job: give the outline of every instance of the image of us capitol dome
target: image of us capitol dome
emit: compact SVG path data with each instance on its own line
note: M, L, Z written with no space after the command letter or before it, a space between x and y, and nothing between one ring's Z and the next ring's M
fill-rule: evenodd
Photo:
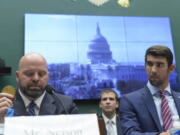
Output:
M117 81L115 74L116 71L114 70L115 66L112 66L116 63L114 59L113 61L112 54L112 52L110 48L110 46L106 38L101 33L99 25L97 24L96 29L95 27L96 32L94 37L89 42L89 44L86 44L88 48L86 54L87 59L89 60L89 64L69 63L62 63L55 65L50 65L48 70L50 71L50 79L49 84L50 84L55 87L56 91L66 95L72 96L75 99L95 99L99 98L99 95L101 91L107 88L112 88L117 91L120 95L120 91L116 88L116 79Z
M50 79L49 84L53 86L57 91L63 94L71 96L75 99L98 99L101 91L107 88L110 88L114 90L121 96L121 94L128 93L135 90L143 87L147 82L147 76L143 65L136 64L132 63L125 64L113 59L113 52L111 49L111 45L101 31L98 22L95 28L95 36L90 40L88 44L84 44L88 47L87 48L86 56L88 60L88 64L70 63L66 63L52 64L48 67ZM177 75L174 71L170 78L171 83L173 86L177 86L176 79L177 79ZM118 47L121 47L121 43L119 43Z
M107 40L106 39L101 33L98 23L97 25L95 38L94 36L94 39L92 39L90 45L89 43L89 48L87 54L87 58L90 59L90 63L93 64L100 64L102 63L107 64L111 64L115 62L112 58L112 53L110 49L110 47Z

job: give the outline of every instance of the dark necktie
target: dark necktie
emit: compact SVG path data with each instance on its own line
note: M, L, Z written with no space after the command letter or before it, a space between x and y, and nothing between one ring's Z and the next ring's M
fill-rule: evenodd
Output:
M35 110L36 104L33 102L31 102L28 107L28 115L30 116L34 116L35 114Z
M163 123L163 127L166 132L168 129L172 128L172 117L171 112L169 107L168 102L166 98L166 92L168 91L164 90L161 90L160 92L162 97L161 110L162 117Z

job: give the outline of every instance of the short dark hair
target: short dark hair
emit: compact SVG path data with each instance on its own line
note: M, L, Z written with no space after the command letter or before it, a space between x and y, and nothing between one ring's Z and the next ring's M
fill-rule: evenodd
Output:
M102 90L100 94L100 101L101 99L103 94L106 93L114 93L115 95L116 100L117 102L119 98L117 93L112 89L111 88L107 88L107 89Z
M173 55L171 51L168 47L160 45L155 45L153 46L152 46L146 50L145 57L145 64L147 61L147 56L150 55L155 56L153 57L158 57L158 56L166 58L166 59L168 63L168 68L171 64L172 66L173 60Z

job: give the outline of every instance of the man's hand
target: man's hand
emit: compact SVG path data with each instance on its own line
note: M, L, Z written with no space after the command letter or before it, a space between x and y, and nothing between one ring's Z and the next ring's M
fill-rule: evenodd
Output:
M13 102L12 101L16 98L12 95L7 93L0 93L0 122L3 122L4 117L6 113L7 108L9 108L13 106Z
M158 135L170 135L170 132L166 131L168 132L163 132Z

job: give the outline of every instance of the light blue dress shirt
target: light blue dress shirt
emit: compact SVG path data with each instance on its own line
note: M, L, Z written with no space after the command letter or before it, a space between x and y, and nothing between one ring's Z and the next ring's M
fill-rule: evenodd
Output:
M153 97L156 108L160 122L161 125L163 125L162 115L161 114L161 98L159 90L160 92L160 88L154 87L156 86L151 85L151 84L148 80L147 86L149 89ZM175 118L179 117L178 114L175 104L174 100L172 96L171 91L170 84L168 84L168 86L164 89L167 91L166 98L168 102L168 106L169 105L172 117L177 117Z

